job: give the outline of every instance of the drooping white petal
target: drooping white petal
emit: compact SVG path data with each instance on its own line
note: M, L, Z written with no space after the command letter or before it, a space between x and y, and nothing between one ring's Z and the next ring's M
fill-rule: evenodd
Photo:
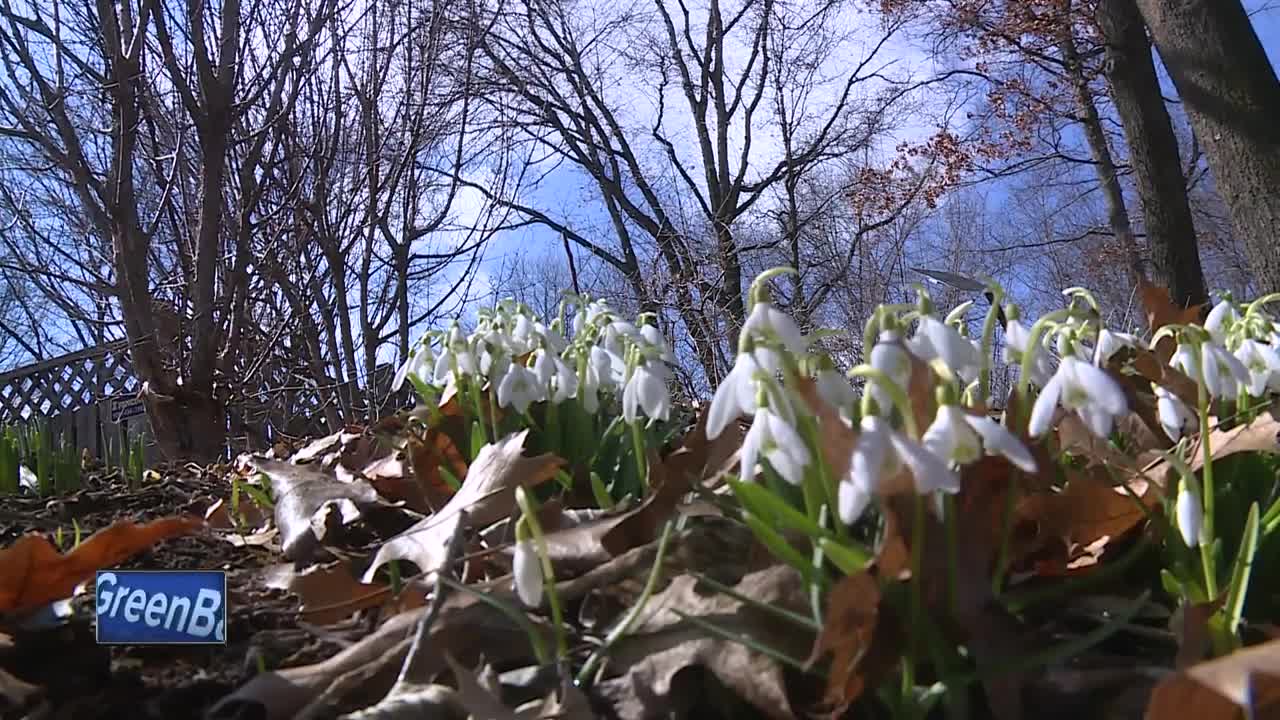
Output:
M806 466L811 462L812 458L807 446L797 431L786 421L772 411L768 413L769 434L772 441L799 462L802 466Z
M1187 547L1195 548L1199 545L1203 524L1203 509L1200 502L1193 493L1189 491L1185 483L1180 483L1180 488L1176 500L1175 512L1178 528Z
M1209 342L1201 345L1205 388L1214 397L1232 399L1237 396L1239 384L1248 384L1250 379L1248 370L1236 357L1215 343Z
M920 319L916 337L927 339L927 345L932 351L931 357L920 356L927 361L938 356L949 367L964 378L976 371L981 362L980 355L974 345L954 328L933 317L925 316Z
M816 374L815 381L818 392L825 401L833 407L840 410L848 411L858 399L857 392L845 376L834 369L823 369Z
M1225 344L1226 334L1230 327L1239 319L1239 315L1231 302L1224 300L1218 303L1210 312L1206 318L1204 328L1217 343Z
M896 470L897 458L890 444L890 431L887 425L877 417L863 417L861 424L861 433L851 454L850 465L850 481L867 494L875 494L886 475L890 475Z
M775 447L765 453L765 457L779 475L790 484L798 486L803 482L804 472L806 465L781 447Z
M1249 376L1248 389L1250 396L1262 396L1270 383L1272 374L1280 369L1280 355L1269 345L1248 338L1242 341L1234 356L1245 366Z
M986 454L1001 454L1017 467L1027 473L1035 473L1036 463L1030 451L1025 444L1005 427L990 417L970 415L966 413L964 419L981 437Z
M1175 443L1182 438L1184 434L1193 430L1197 423L1196 416L1188 406L1177 396L1163 386L1155 386L1154 390L1157 401L1157 413L1160 424L1168 437Z
M1112 356L1123 348L1136 346L1138 340L1135 336L1125 333L1116 332L1103 328L1099 333L1093 360L1095 364L1101 367L1106 366Z
M788 351L799 354L805 351L806 343L798 326L792 318L768 302L757 302L753 307L743 327L751 335L764 339L776 338Z
M1171 366L1179 370L1192 380L1200 384L1204 384L1204 376L1199 351L1193 344L1179 344L1170 362Z
M1039 437L1049 430L1066 381L1065 376L1061 373L1056 373L1047 381L1033 405L1030 419L1028 425L1028 434L1032 437Z
M537 607L541 602L544 580L540 561L535 550L531 538L516 543L513 559L513 574L515 589L520 600L526 607Z
M767 408L760 408L756 412L750 427L744 438L740 453L740 479L744 481L754 480L756 471L756 464L762 450L768 439L768 416L769 412Z
M669 417L671 406L671 397L665 382L644 364L636 368L632 381L637 384L638 399L647 417L655 420L666 421Z
M891 432L890 436L893 448L901 459L911 471L917 493L926 494L936 491L958 492L960 488L959 476L941 459L916 442L897 432Z
M730 422L755 410L755 391L753 378L759 367L751 353L739 353L731 370L714 393L708 411L708 418L706 430L708 439L714 439L720 435Z
M1091 404L1097 405L1104 411L1113 415L1123 414L1128 410L1128 404L1122 388L1114 379L1103 370L1088 363L1076 360L1071 362L1070 370L1079 384L1086 392Z
M941 405L934 419L921 438L922 445L932 453L947 462L959 465L967 464L978 459L983 454L980 438L974 429L969 426L964 417L966 413L956 405Z
M837 501L839 518L845 525L853 525L865 510L871 499L871 495L858 485L848 479L839 483Z
M895 333L885 332L880 335L880 341L872 347L869 357L869 364L884 374L901 389L906 390L909 382L911 370L911 358ZM871 381L869 385L869 391L882 410L887 410L892 404L891 396L881 385L879 381Z

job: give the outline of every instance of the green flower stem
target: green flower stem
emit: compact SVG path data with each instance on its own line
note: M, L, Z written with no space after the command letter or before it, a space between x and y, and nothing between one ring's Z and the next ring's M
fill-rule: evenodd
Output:
M568 651L563 614L557 590L554 572L544 534L537 516L533 499L523 486L518 486L515 497L533 538L539 558L549 605L551 610L557 649L557 659L562 660L567 657Z
M848 375L852 377L861 377L879 382L881 387L889 395L897 410L902 415L904 428L909 436L913 439L919 439L920 435L916 421L906 391L898 385L884 373L868 365L860 365L849 370Z
M660 577L670 535L675 523L669 519L664 525L658 541L654 562L640 596L627 614L605 637L603 643L586 661L575 678L575 683L580 686L589 681L610 648L629 632L641 615L655 590Z
M1003 301L1003 293L1000 288L993 284L989 289L992 294L990 301L990 306L984 322L982 338L982 362L980 368L978 384L979 399L985 406L986 400L990 393L994 333L998 318L1000 306Z
M922 613L922 586L923 548L925 540L925 520L926 512L924 496L917 494L914 498L911 555L911 582L909 600L909 615L910 623L907 653L903 656L902 697L904 707L910 707L914 701L915 667Z
M1198 412L1200 428L1200 437L1203 455L1203 467L1201 487L1201 495L1204 513L1201 538L1199 543L1206 584L1206 591L1210 600L1216 599L1218 594L1215 563L1213 555L1214 534L1214 482L1212 462L1211 435L1208 394L1203 382L1198 382ZM1203 345L1200 347L1202 371L1208 371L1204 367Z
M1015 467L1010 473L1010 480L1001 517L1000 538L1001 538L996 561L991 581L991 587L993 595L999 596L1002 591L1003 580L1009 564L1009 546L1012 532L1013 518L1015 507L1015 489L1014 485L1019 473Z
M642 492L648 487L647 464L647 458L646 454L642 428L640 419L629 424L639 481Z

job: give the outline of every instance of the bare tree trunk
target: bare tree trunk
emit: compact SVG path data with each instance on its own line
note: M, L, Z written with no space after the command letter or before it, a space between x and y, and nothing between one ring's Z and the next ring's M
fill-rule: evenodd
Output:
M1069 23L1064 23L1059 38L1059 44L1080 115L1080 119L1095 166L1105 202L1109 225L1126 257L1130 281L1136 286L1145 275L1124 196L1106 134L1078 53L1072 27Z
M1138 6L1183 102L1192 125L1203 147L1219 193L1229 207L1234 234L1245 246L1259 293L1280 292L1280 254L1276 247L1280 236L1280 115L1280 82L1239 0L1138 0Z
M1112 98L1123 125L1130 158L1142 204L1153 277L1156 284L1167 287L1174 302L1184 307L1208 301L1193 219L1188 200L1176 137L1162 97L1146 30L1134 0L1100 0L1096 16L1106 43L1106 71Z

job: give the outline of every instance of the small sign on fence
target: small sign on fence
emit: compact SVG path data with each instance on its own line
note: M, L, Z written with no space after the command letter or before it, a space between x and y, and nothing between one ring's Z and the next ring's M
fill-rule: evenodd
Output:
M145 408L141 398L133 397L118 397L111 400L111 421L114 423L119 423L126 419L140 415L145 414Z

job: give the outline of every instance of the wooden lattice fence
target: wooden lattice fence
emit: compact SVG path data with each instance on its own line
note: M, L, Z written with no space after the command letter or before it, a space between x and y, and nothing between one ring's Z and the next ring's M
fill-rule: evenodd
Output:
M147 460L152 463L158 458L138 393L140 386L129 359L127 342L121 341L43 361L0 375L0 424L44 423L61 443L83 449L112 464L119 459L122 435L146 437ZM387 392L394 369L381 365L374 374L377 401L370 410L364 391L355 382L317 384L296 366L282 362L268 362L257 368L249 387L258 389L244 392L228 411L229 450L260 449L280 436L299 437L327 432L333 425L379 415L407 401L407 396Z

